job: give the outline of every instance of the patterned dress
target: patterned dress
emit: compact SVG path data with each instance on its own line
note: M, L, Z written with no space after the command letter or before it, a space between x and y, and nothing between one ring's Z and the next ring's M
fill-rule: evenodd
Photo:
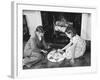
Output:
M77 35L75 36L69 41L73 43L72 44L69 48L68 47L63 55L66 57L64 58L71 59L73 54L74 52L74 58L77 58L83 55L85 51L86 47L86 43L85 40L84 40L79 36ZM73 45L74 43L75 45L74 47Z

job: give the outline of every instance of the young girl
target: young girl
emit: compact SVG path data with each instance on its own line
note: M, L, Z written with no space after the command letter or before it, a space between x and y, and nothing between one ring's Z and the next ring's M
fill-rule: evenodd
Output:
M75 29L74 31L73 27L69 27L65 28L65 30L59 30L65 33L70 39L70 43L65 46L64 48L60 49L57 50L60 51L64 51L65 49L65 53L63 54L66 59L70 59L72 64L73 62L74 64L74 58L77 58L83 55L85 51L86 45L85 40L83 40L80 36L76 34Z

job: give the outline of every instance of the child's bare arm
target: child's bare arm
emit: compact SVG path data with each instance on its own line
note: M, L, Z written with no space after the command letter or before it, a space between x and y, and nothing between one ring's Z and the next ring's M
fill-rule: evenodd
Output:
M60 50L65 50L66 49L72 45L72 42L71 42L68 44L63 48Z

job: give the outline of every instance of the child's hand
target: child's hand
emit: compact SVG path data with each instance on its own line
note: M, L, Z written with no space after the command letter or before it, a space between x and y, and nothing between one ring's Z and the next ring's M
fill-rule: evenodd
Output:
M63 52L62 49L58 49L57 51L59 52Z
M44 53L46 53L48 52L44 50L40 50Z
M50 49L50 46L48 46L47 49Z
M60 49L56 50L59 52L62 50Z

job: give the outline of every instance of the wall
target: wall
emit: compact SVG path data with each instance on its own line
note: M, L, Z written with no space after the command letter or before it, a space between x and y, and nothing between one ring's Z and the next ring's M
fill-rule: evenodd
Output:
M23 14L26 15L27 22L29 30L31 37L34 37L34 32L37 26L42 25L42 20L41 22L42 18L41 20L41 15L40 11L35 11L25 10L24 9ZM84 13L82 14L82 18L81 31L81 37L86 40L91 40L91 23L90 25L91 21L91 15L86 13Z
M10 62L11 56L11 0L1 0L0 3L0 55L1 53L0 58L0 80L13 80L10 77L10 71L11 69L10 70L11 65L10 67L11 61ZM41 78L40 77L33 79L35 78L31 79L25 79L26 80L100 80L100 71L99 66L100 68L100 61L99 63L100 59L99 57L100 55L100 50L99 52L100 46L100 36L99 38L100 32L100 27L96 25L93 29L92 31L93 33L92 35L94 36L93 41L94 42L96 43L92 45L95 46L95 53L93 54L98 53L97 55L98 61L97 60L98 66L98 68L97 73L87 74L89 73L83 74L73 74L57 76L51 77L53 76L47 77L46 76ZM28 2L33 1L33 3L44 4L53 4L57 5L55 4L62 5L74 5L78 6L76 5L85 6L95 6L99 9L97 11L98 13L98 18L97 16L98 25L100 25L100 4L99 0L27 0L30 1ZM24 79L20 79L23 80L24 80Z

